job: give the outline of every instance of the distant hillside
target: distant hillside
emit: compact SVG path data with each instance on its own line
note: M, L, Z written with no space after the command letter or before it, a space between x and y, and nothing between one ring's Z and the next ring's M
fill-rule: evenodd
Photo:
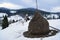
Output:
M35 8L29 8L21 9L15 10L17 9L13 10L15 9L9 9L1 7L0 9L0 13L7 13L9 15L7 16L17 15L15 14L23 16L26 14L30 15L34 15L36 10ZM42 15L49 14L53 14L55 13L50 12L42 11L43 10L38 10ZM16 11L16 13L12 13L9 11ZM60 14L60 12L56 12L58 13L56 13L55 14L59 13L57 14Z
M1 7L0 9L0 13L9 13L10 10L6 8Z
M10 12L11 10L12 12L12 9L4 8L5 7L0 7L0 13L5 13L9 15L7 16L15 15Z
M36 10L37 9L31 8L27 8L25 9L21 9L17 10L17 13L20 14L21 13L26 14L26 13L30 15L31 15L35 14ZM38 10L42 15L46 13L50 14L50 12L46 12L41 10Z

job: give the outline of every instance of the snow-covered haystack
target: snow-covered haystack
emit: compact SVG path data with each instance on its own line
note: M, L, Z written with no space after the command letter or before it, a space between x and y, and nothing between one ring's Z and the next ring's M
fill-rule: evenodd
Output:
M55 35L57 32L56 30L51 30L49 29L49 24L48 21L45 18L43 18L41 14L38 13L37 11L32 19L30 22L28 27L28 31L27 31L22 34L26 37L29 37L29 38L49 37L49 36L52 36ZM52 32L52 33L51 32ZM51 34L50 33L51 33Z
M45 34L49 32L49 24L47 20L42 17L39 13L36 13L32 19L29 24L28 31L32 33L33 34Z

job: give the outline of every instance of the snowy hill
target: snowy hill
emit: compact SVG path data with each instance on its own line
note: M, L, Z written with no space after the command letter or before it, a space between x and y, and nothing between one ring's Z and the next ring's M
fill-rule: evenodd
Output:
M27 38L23 36L23 32L27 31L28 30L28 26L30 21L26 22L24 21L26 20L21 20L23 21L19 21L15 23L10 24L9 27L5 28L7 29L1 30L0 31L0 40L41 40L41 38ZM52 26L56 28L60 29L60 19L56 19L58 20L48 20L48 21L51 27ZM54 36L43 38L43 40L60 40L60 32L58 33Z
M6 15L7 16L9 16L5 13L0 13L0 18L1 18Z
M24 19L19 15L14 15L9 17L8 16L8 20L16 20L14 21L19 20Z
M26 13L30 15L28 16L34 15L36 10L35 8L27 8L15 9L11 9L3 7L0 7L0 13L5 13L9 15L7 16L17 15L21 15L23 18ZM45 17L52 14L55 15L56 15L60 16L60 12L49 12L42 10L38 10L40 14L41 14ZM6 3L6 5L7 5L7 4Z

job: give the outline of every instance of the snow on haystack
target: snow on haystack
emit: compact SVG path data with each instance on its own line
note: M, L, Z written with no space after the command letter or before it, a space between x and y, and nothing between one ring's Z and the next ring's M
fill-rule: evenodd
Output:
M1 30L0 31L0 40L40 40L42 38L27 38L23 36L23 32L27 31L28 30L28 26L30 21L26 22L24 21L26 20L21 20L23 21L19 21L15 23L10 24L9 27L5 28L7 29ZM54 27L60 29L60 19L56 19L58 20L48 20L49 24ZM54 36L43 38L43 40L60 40L60 33L58 33ZM25 23L22 23L23 22Z

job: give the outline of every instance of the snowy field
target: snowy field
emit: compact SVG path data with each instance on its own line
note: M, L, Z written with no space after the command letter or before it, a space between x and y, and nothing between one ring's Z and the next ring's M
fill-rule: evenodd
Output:
M0 40L41 40L41 38L27 38L23 36L23 32L27 31L28 30L29 20L28 22L22 21L18 21L18 22L10 24L9 27L3 30L0 30ZM60 29L60 19L55 19L57 20L48 20L50 26L52 26L56 28ZM58 33L54 36L48 37L43 38L43 40L60 40L60 32ZM23 22L24 22L24 23L23 24ZM0 29L1 29L1 28L0 27Z

